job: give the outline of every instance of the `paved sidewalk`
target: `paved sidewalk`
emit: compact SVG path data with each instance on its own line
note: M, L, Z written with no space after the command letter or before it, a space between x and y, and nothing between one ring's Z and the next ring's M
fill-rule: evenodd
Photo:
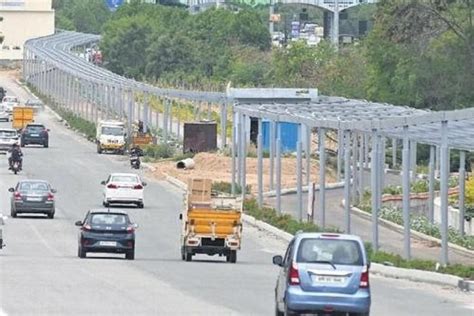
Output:
M344 230L345 222L345 213L341 203L344 195L343 188L326 190L326 224ZM381 250L402 255L403 253L403 234L396 232L379 224L379 243ZM411 245L412 248L411 253L413 258L439 261L442 248L427 241L423 241L416 238L411 238ZM351 213L351 233L358 235L365 241L371 241L372 237L372 222ZM291 215L297 218L297 212L296 208L297 202L297 198L296 194L282 195L281 203L283 212ZM454 263L473 264L474 260L474 255L469 255L450 248L449 251L449 262ZM399 183L401 177L396 175L387 175L385 185ZM319 197L317 192L315 204L315 220L317 221ZM273 197L265 199L265 202L274 207L277 200ZM304 210L306 210L307 195L303 194Z

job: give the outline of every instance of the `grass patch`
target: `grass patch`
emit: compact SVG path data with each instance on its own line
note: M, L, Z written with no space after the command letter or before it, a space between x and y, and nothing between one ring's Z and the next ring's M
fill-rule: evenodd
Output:
M265 222L269 224L285 231L291 234L294 234L299 231L308 232L340 232L337 228L329 227L324 229L315 224L311 222L300 222L295 219L290 215L286 214L278 214L274 208L267 207L259 208L256 199L249 199L244 202L244 212L249 215L250 215L257 219Z
M365 243L365 247L370 261L376 263L385 264L389 263L396 267L411 269L415 269L419 270L436 272L446 274L454 275L462 278L469 279L474 279L474 265L464 265L458 264L448 265L445 267L440 267L436 271L437 262L429 260L421 260L417 259L409 260L404 259L399 255L394 254L381 251L374 252L371 243Z

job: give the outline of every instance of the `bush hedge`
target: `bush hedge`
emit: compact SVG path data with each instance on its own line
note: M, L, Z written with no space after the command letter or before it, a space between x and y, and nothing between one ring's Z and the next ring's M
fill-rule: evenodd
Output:
M373 251L371 243L365 243L365 246L369 260L376 263L389 264L398 267L410 269L415 269L427 271L431 271L459 276L459 277L469 279L474 279L474 266L457 264L449 265L436 269L437 262L429 260L418 260L420 259L406 260L399 255L389 253L382 251ZM336 228L332 227L323 229L313 223L307 222L299 222L287 214L278 214L275 209L267 207L259 208L256 199L244 200L244 211L255 218L285 231L291 234L295 234L299 231L310 232L341 232Z

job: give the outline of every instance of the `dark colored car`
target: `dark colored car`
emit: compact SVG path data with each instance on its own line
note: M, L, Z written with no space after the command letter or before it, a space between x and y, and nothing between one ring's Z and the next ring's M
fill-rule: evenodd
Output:
M132 223L127 213L122 211L115 211L111 212L106 209L101 209L97 210L89 210L83 221L78 221L74 224L81 227L78 242L78 256L85 259L87 252L100 253L124 253L126 258L133 261L135 254L135 230L139 225Z
M54 218L55 212L55 196L56 190L51 188L50 184L43 180L23 180L18 182L15 188L9 188L9 192L12 192L11 203L11 217L17 217L17 214L24 213L35 213L46 214L50 219Z
M34 144L41 145L45 147L45 148L49 147L49 133L48 135L49 130L42 124L27 124L23 130L21 136L21 146L23 147L27 145Z

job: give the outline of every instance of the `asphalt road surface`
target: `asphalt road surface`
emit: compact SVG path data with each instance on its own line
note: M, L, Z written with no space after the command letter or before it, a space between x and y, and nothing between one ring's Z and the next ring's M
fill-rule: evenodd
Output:
M271 257L284 251L285 243L265 233L248 226L244 227L243 249L238 254L238 264L229 264L219 257L196 256L194 262L183 262L180 258L179 245L180 223L178 217L182 203L182 194L166 183L147 179L144 209L128 208L129 213L138 226L136 247L136 259L132 261L124 260L122 255L91 255L86 259L77 258L77 229L73 222L82 219L88 209L101 207L101 182L111 172L130 172L127 158L110 155L97 155L94 144L83 139L61 125L49 111L45 109L35 121L45 123L50 130L50 148L30 147L24 149L24 171L15 176L7 170L7 158L0 156L0 213L9 214L10 193L6 191L20 179L33 178L48 180L58 191L56 217L52 220L39 216L21 216L15 219L9 218L3 229L7 247L0 251L0 315L235 315L272 315L274 311L273 292L277 270L271 263ZM372 315L474 315L474 296L451 289L405 281L372 276L371 282L373 294ZM4 75L0 80L0 85L24 100L28 95ZM0 123L5 128L9 123Z

